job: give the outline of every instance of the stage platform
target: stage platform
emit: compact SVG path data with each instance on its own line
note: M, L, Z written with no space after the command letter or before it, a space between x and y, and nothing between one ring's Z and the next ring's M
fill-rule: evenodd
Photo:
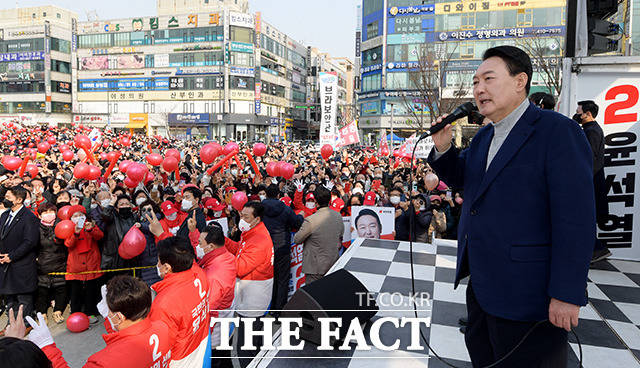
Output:
M583 355L583 367L588 368L613 367L640 368L640 262L611 260L600 262L590 269L588 286L589 304L580 311L579 326L575 329L582 343ZM436 240L435 244L413 243L414 257L415 287L417 292L428 292L432 297L431 304L418 307L418 317L431 317L431 325L421 329L434 350L451 364L460 367L471 367L463 336L459 330L458 319L466 315L465 299L466 281L454 291L453 287L456 259L456 242ZM247 366L251 368L303 367L378 368L447 367L424 348L423 352L407 351L411 336L408 327L397 329L387 323L381 330L381 339L386 345L400 338L400 348L393 351L381 351L373 348L369 351L345 351L317 352L314 344L306 343L304 351L260 351ZM407 308L411 286L408 242L357 239L335 264L329 272L344 268L357 277L373 293L402 293L406 302L397 307L382 307L372 321L384 317L414 317L413 309ZM569 367L578 367L578 345L570 333ZM280 331L277 330L274 344L278 346ZM372 346L367 333L368 325L365 331L368 344Z

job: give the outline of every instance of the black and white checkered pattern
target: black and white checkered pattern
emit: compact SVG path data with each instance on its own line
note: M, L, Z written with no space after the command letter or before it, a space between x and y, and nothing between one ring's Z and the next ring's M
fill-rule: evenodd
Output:
M579 325L576 330L582 345L584 367L640 367L640 262L610 260L599 262L590 270L588 288L591 303L581 309ZM430 304L419 303L418 317L431 317L431 325L422 329L432 348L449 363L461 367L471 367L469 356L464 342L464 336L459 330L458 319L466 315L465 294L467 285L464 281L457 289L453 289L456 261L456 243L452 241L436 240L435 244L413 243L414 258L415 292L428 292L431 297ZM329 272L342 268L351 272L373 293L400 293L404 295L404 303L396 298L397 307L382 307L373 320L384 317L415 317L410 305L411 283L408 242L357 239ZM447 367L427 351L409 351L410 337L409 328L397 328L384 323L381 333L382 342L389 345L399 338L401 347L392 351L381 351L374 348L368 351L316 352L313 345L305 343L305 350L297 352L283 351L261 352L249 367L337 367L352 368L403 367ZM570 352L568 367L578 367L578 345L570 333ZM298 357L318 356L313 359L298 359Z

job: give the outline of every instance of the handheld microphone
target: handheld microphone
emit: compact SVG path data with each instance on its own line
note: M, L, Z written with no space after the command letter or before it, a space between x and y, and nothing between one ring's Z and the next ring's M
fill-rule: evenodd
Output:
M442 122L430 127L428 131L421 135L420 140L430 136L443 129L447 125L453 123L454 121L467 116L475 110L477 110L477 108L473 102L467 102L457 107L451 114L450 114L443 119Z

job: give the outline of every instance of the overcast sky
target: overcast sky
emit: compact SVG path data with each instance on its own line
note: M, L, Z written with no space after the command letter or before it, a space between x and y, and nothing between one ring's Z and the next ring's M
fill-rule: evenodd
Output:
M316 47L338 57L348 57L353 61L355 50L356 5L359 0L250 0L250 9L251 13L258 11L262 12L263 19L294 39ZM111 19L150 16L156 14L156 0L151 0L19 0L19 7L50 4L69 9L78 13L80 21L86 21L86 12L96 10L100 19ZM5 8L16 4L15 0L2 0L0 7Z

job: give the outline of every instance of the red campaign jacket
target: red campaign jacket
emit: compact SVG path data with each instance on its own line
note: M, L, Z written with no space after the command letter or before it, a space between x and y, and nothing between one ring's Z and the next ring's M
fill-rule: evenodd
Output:
M237 270L236 269L236 259L225 247L221 247L206 254L198 263L205 273L209 283L209 289L210 293L209 302L209 307L212 317L218 317L218 311L227 309L231 307L234 297Z
M101 262L101 254L98 245L98 241L103 238L104 234L95 224L92 229L88 231L83 228L79 233L75 233L64 242L68 249L67 272L72 273L100 270ZM71 275L66 275L65 280L77 280L84 281L96 279L102 276L104 273L91 273L93 274Z
M209 296L209 284L203 270L194 262L191 269L177 273L171 273L165 276L163 280L156 283L151 287L158 293L152 304L149 318L153 321L161 320L169 326L171 338L171 360L180 360L189 356L197 350L202 342L208 340L210 319L208 304Z
M296 191L294 195L294 200L293 200L295 212L297 214L302 214L305 218L313 214L317 211L317 208L310 209L306 207L306 206L303 202L303 192L299 191Z
M86 368L108 367L129 368L154 367L163 368L168 367L171 359L169 327L162 321L152 321L147 318L121 331L103 335L104 340L107 346L90 357L84 366ZM63 359L62 352L52 343L42 349L52 363L54 368L68 368L67 362Z
M257 225L248 231L242 233L240 241L236 242L225 237L225 246L230 252L236 256L237 278L244 280L267 280L273 278L273 259L274 255L273 248L273 243L266 227L262 221Z
M110 367L128 368L151 367L168 367L171 359L171 352L169 348L169 328L163 321L153 321L146 318L141 321L121 331L103 335L101 336L107 344L105 348L92 355L84 366L85 368ZM47 356L55 368L69 368L56 344L50 344L41 349Z
M164 232L158 237L156 237L156 242L174 236L170 229L175 228L178 228L178 230L184 221L188 216L186 212L179 211L176 220L170 221L165 217L159 220L163 228Z

